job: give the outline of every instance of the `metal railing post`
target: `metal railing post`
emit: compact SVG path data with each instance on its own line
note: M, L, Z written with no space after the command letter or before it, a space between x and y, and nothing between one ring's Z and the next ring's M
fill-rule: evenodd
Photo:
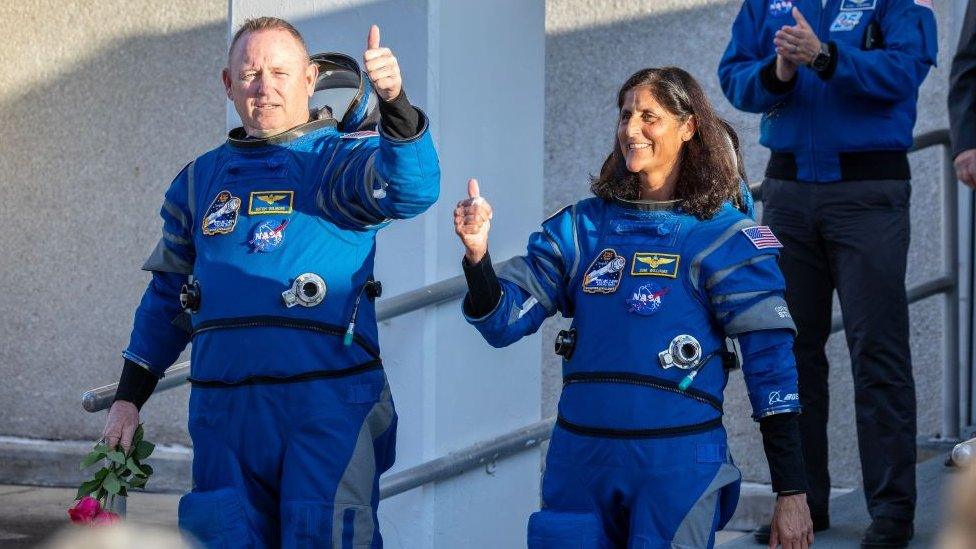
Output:
M958 440L960 436L960 389L959 317L958 220L958 189L954 171L950 147L943 144L942 165L943 201L942 205L943 223L943 247L945 274L951 278L953 284L945 291L944 320L944 354L945 364L943 386L943 410L941 438L945 440Z

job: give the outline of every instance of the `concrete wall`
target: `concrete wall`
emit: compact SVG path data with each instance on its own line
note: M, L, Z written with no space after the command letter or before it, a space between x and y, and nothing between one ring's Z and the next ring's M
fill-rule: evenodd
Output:
M723 97L715 70L729 38L730 28L741 4L737 1L695 0L596 0L586 3L567 0L547 0L547 26L546 189L546 209L550 212L588 195L588 175L597 172L612 142L615 117L615 97L618 87L632 72L648 66L678 65L692 73L704 87L720 115L733 123L740 136L750 181L761 181L768 152L758 145L759 116L736 111ZM908 277L909 287L941 273L939 151L931 150L913 155L912 239ZM911 337L919 404L919 433L934 434L938 429L941 411L942 309L938 298L911 306ZM832 337L828 346L831 368L830 456L833 481L837 486L854 486L860 482L854 427L853 393L848 353L841 333ZM757 427L753 424L741 374L735 373L726 392L726 420L733 452L746 480L769 482ZM922 88L916 133L947 127L945 102L949 64L956 42L947 40L946 28L952 11L940 3L938 17L941 30L939 68L932 70ZM554 334L566 321L550 321L544 330L544 416L552 415L560 386L559 361L550 351Z
M120 0L60 2L46 1L0 3L0 48L4 52L0 80L0 183L7 205L0 216L0 311L0 404L0 435L60 439L94 440L101 432L105 415L83 413L79 397L85 389L117 379L134 312L149 276L138 269L159 238L160 222L156 213L169 182L190 159L219 143L223 135L225 100L218 75L225 59L226 3L222 0L174 0L161 9L159 2ZM156 441L185 443L186 391L180 389L157 398L144 414Z

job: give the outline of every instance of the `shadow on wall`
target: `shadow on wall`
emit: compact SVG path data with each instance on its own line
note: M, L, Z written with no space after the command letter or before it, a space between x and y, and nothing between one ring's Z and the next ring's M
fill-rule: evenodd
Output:
M185 163L221 140L225 124L224 97L218 74L224 64L226 27L218 22L176 32L127 36L93 50L76 64L62 67L50 79L22 91L9 83L0 92L0 125L6 133L0 151L1 184L7 205L0 219L0 253L6 267L0 272L0 308L5 312L0 323L0 399L5 409L0 419L0 434L46 438L95 438L104 418L83 413L79 403L82 390L117 378L133 312L149 276L138 270L159 236L158 210L164 191ZM185 397L169 396L155 407L161 415L185 417ZM9 55L34 56L44 43L5 50ZM183 421L150 420L157 425L169 423L183 431ZM157 438L179 438L181 434L172 429ZM53 34L51 29L34 22L40 33Z
M677 65L689 71L704 88L720 116L730 121L739 133L749 179L753 182L761 181L769 151L758 145L759 116L737 111L723 98L716 71L741 1L720 1L677 10L672 6L692 1L660 3L649 0L620 4L604 1L583 6L567 2L547 1L545 215L589 195L589 174L597 174L614 141L617 89L632 73L649 66ZM913 155L912 247L910 252L909 285L917 284L941 273L940 226L931 220L940 218L940 156L936 149ZM911 306L913 354L919 396L919 433L924 435L934 433L939 426L941 369L932 367L941 355L941 301L934 299ZM853 423L854 417L849 358L842 336L834 336L827 348L832 365L831 461L835 484L850 486L859 483L859 470ZM749 416L751 412L740 373L733 373L726 394L726 422L733 452L746 480L769 482L758 431ZM950 57L953 50L944 31L941 35L939 66L931 71L920 93L917 133L947 126L945 108L946 86ZM548 322L543 331L543 417L552 416L561 386L561 364L551 350L555 332L569 323L563 319ZM949 14L944 10L938 14L940 29L948 28ZM587 21L610 21L594 25Z

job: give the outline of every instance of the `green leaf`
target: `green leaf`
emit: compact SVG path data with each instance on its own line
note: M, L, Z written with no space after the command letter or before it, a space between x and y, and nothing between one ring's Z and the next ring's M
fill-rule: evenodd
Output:
M116 495L121 491L121 485L119 479L115 474L111 474L106 477L102 483L102 488L111 494Z
M133 443L133 447L144 439L144 430L143 425L144 424L140 423L134 433L132 443Z
M120 465L125 463L125 458L124 454L120 451L113 451L106 454L106 458L115 463Z
M108 494L107 490L103 487L100 487L95 497L101 501L104 501Z
M105 454L111 450L108 447L105 443L99 443L94 446L93 451L94 452L98 452L104 454Z
M153 451L155 447L153 443L146 441L139 441L135 446L135 450L132 457L134 457L138 463L146 459Z
M127 460L126 465L128 469L132 474L137 476L148 477L151 473L152 470L150 466L146 465L140 464L131 457Z
M77 500L98 490L101 484L101 480L93 480L95 479L84 482L79 488L75 499Z
M94 464L100 460L105 457L106 454L102 452L92 451L84 457L80 464L79 469L84 469Z
M98 481L101 482L110 472L111 471L107 468L103 467L103 468L96 472L93 478L93 479Z
M151 476L153 474L154 470L151 465L146 464L142 464L141 467L144 475L147 477Z
M148 481L148 477L138 476L134 476L129 483L132 488L143 488Z

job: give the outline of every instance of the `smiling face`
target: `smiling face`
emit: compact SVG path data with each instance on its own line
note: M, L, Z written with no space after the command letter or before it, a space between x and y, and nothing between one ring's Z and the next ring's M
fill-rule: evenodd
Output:
M233 102L248 135L255 137L266 137L283 132L308 121L309 117L308 101L312 94L317 76L317 66L309 63L307 53L300 43L287 31L280 29L266 29L247 33L241 36L230 56L228 68L224 69L222 76L228 98Z
M694 135L695 127L694 117L690 116L683 121L666 110L653 96L649 86L638 86L626 92L620 111L617 132L617 139L627 170L632 173L667 177L678 162L683 145Z

